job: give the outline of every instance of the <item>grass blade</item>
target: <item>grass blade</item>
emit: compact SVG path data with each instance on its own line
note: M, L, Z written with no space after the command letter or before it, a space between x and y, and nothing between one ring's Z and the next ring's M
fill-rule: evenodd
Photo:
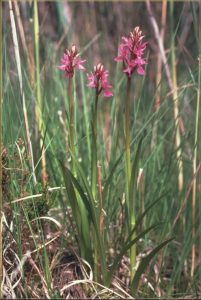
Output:
M131 239L127 239L127 241L125 245L121 250L119 254L114 261L110 270L107 276L107 284L109 285L112 279L112 277L114 273L117 269L120 262L123 256L137 241L153 229L157 227L159 225L157 224L151 226L142 232L136 237L131 241L129 240Z
M135 274L135 276L131 284L131 295L134 296L136 291L137 291L139 284L140 279L143 272L145 271L151 260L160 250L170 242L174 239L172 238L169 239L163 242L152 250L146 257L142 258L142 260Z
M64 167L62 163L60 162L61 167L63 172L65 185L66 185L67 198L70 204L75 221L77 226L79 238L80 238L79 245L82 257L83 256L92 266L93 264L92 251L90 239L89 220L88 214L85 206L87 202L83 203L83 202L79 200L84 199L86 200L86 197L79 199L77 194L76 194L72 180L72 173L68 170L69 169Z

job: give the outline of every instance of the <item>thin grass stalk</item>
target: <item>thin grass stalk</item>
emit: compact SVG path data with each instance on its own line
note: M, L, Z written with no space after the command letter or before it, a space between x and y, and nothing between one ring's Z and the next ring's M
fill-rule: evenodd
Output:
M0 183L2 183L2 113L3 95L3 88L2 69L2 40L3 42L2 35L2 0L0 3L0 153L1 157L0 170ZM2 184L0 187L0 299L2 299L2 290L3 270L3 259L2 252L3 254L2 243L2 225L3 227L2 219L3 213L2 209L3 209L2 189Z
M161 101L160 96L161 87L161 83L162 75L161 77L162 71L162 59L161 55L157 55L157 64L156 83L156 87L157 89L156 94L155 107L155 111L158 112L160 108ZM160 37L162 42L163 43L164 43L165 29L166 22L167 8L167 0L163 0L162 3L161 25ZM157 141L157 125L158 123L156 119L154 122L153 128L153 132L151 145L151 149L153 149Z
M160 107L160 95L161 85L160 85L162 77L161 78L162 64L162 60L161 55L158 55L157 58L157 70L156 79L157 93L156 97L155 106L156 112ZM167 0L163 0L162 5L161 23L161 29L160 33L161 41L164 45L165 29L166 22L167 8Z
M173 17L174 11L174 6L172 1L171 0L170 7L170 12L171 20L170 24L171 30L171 55L172 73L173 93L173 111L174 115L175 131L175 144L176 154L178 166L178 190L180 194L183 190L183 180L184 182L183 175L183 168L182 151L180 146L181 142L180 129L179 124L180 120L179 113L179 103L178 90L177 79L176 58L175 48L174 33L174 15Z
M146 0L146 5L148 13L149 20L153 29L154 33L155 36L158 43L159 49L162 59L166 76L169 88L172 93L173 87L170 70L169 66L167 62L167 58L166 58L164 46L161 40L158 25L152 11L150 0Z
M33 85L34 78L33 78L32 66L28 49L26 41L25 32L24 33L23 23L20 14L19 6L17 0L14 0L13 2L16 16L18 27L23 49L24 49L24 53L26 54L28 66L29 71L30 79L31 84Z
M181 140L180 136L179 125L182 121L181 116L179 119L178 98L177 88L177 84L176 77L177 79L176 71L176 67L173 62L176 62L174 49L174 45L173 44L171 48L172 54L172 76L174 76L174 83L173 81L168 63L167 62L167 58L166 58L164 46L160 38L160 35L157 23L153 14L151 7L150 1L146 0L146 4L149 16L150 22L153 28L155 36L157 39L159 48L164 66L165 73L167 78L168 85L170 90L173 95L173 104L174 118L176 134L175 141L175 147L180 145L180 140ZM183 188L183 163L181 157L181 149L177 147L176 151L176 153L178 161L178 190L181 192ZM172 40L172 43L174 43L174 40ZM172 1L171 4L173 5Z
M27 137L28 149L30 160L30 166L32 170L32 174L34 186L37 182L35 172L34 161L33 156L32 145L30 137L30 133L28 119L26 104L25 98L22 81L21 62L20 60L19 47L17 36L16 28L13 10L12 3L10 0L9 1L10 16L11 22L12 36L13 38L14 50L17 67L18 77L19 79L20 89L22 100L23 111L25 124L26 135Z
M36 113L36 123L37 123L40 136L40 148L42 152L41 155L41 162L42 168L41 172L42 180L44 187L47 183L47 179L48 179L47 175L46 166L46 159L45 155L44 138L45 134L44 131L44 127L42 115L42 99L41 95L40 76L40 59L39 38L39 26L38 11L38 7L37 0L34 0L34 36L35 56L35 68L36 88L36 107L35 105Z
M200 103L201 91L200 93L201 87L201 53L199 48L198 65L198 80L196 108L195 125L194 149L193 158L193 174L195 174L197 169L198 162L197 161L198 156L199 138L199 123L200 107ZM195 246L196 226L196 200L197 190L196 192L197 186L197 176L195 176L193 181L192 194L192 245L191 254L192 258L191 265L191 277L195 276L194 275L195 269L196 251ZM201 43L201 39L200 37L200 41Z

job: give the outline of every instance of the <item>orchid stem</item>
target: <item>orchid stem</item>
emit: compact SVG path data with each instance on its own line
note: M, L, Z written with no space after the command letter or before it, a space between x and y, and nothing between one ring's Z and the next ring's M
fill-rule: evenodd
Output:
M97 183L97 115L98 99L99 93L96 91L95 101L94 105L92 109L92 117L93 121L92 126L92 137L91 154L92 152L91 167L92 172L91 175L91 181L92 193L96 206L96 201L97 201L96 197L97 193L96 191ZM95 237L94 244L94 275L96 281L98 278L98 243L96 238Z
M74 102L72 90L72 78L69 78L68 85L68 89L69 107L69 129L70 135L69 140L69 144L72 155L71 159L72 171L75 176L75 168L73 160L75 155L74 137Z
M130 143L130 132L129 128L130 124L130 117L129 113L131 98L131 79L132 78L128 77L127 84L126 98L125 113L125 134L126 154L126 174L127 178L126 183L126 195L129 214L129 229L131 232L135 225L134 201L133 198L130 198L129 193L130 186L131 182L131 164ZM130 262L131 280L131 282L135 274L136 254L136 244L135 244L131 247L130 252ZM136 237L136 232L134 231L131 237L131 241L132 240Z
M92 151L91 149L92 157L92 172L91 176L92 193L95 200L96 200L96 195L97 177L97 114L98 98L99 94L96 92L95 102L93 110L93 117L92 132L93 136L92 143Z
M127 198L129 194L129 188L131 173L131 163L130 146L130 134L129 130L130 120L129 112L130 102L130 96L131 82L131 78L128 77L127 83L127 87L125 111L125 135L126 153L126 163L127 181L127 189L126 187L127 194Z

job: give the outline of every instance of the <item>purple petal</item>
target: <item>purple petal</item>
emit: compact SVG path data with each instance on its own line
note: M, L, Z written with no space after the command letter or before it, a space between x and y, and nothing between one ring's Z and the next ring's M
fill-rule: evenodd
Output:
M144 69L140 66L138 66L137 69L137 73L140 75L144 75L145 74Z
M109 97L113 96L113 93L109 90L104 90L104 95L105 97Z

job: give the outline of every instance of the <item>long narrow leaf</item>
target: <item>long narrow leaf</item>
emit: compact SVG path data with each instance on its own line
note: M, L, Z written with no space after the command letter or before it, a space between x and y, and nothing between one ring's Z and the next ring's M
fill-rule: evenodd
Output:
M129 198L135 200L136 187L137 183L137 178L138 166L140 158L142 142L144 137L142 136L138 144L138 145L134 161L132 167L131 176L129 192ZM134 209L134 207L130 207L130 209ZM134 202L132 200L130 201Z
M135 238L131 241L125 244L119 254L116 258L112 265L112 266L109 272L108 271L107 280L107 284L109 285L112 279L112 277L118 266L123 256L126 252L127 251L141 238L150 231L158 226L158 224L154 224L142 232Z
M82 178L81 179L87 194L89 202L88 200L86 203L87 207L89 208L90 207L91 216L93 216L93 221L94 227L96 234L97 239L100 253L101 257L101 264L103 272L103 278L104 284L106 281L106 259L105 254L103 241L100 233L98 224L98 220L96 216L95 202L88 183L85 175L83 170L81 166L73 155L72 156L72 157L74 161L78 177ZM75 182L77 189L78 187L78 192L81 192L81 193L83 195L83 190L82 193L81 191L81 187L75 180L76 180L74 177L74 184ZM86 201L85 197L84 199L83 197L83 201ZM74 176L71 173L72 179Z
M171 241L174 239L172 238L169 239L163 242L151 251L146 257L142 258L142 260L135 274L135 276L131 284L131 295L134 296L136 290L137 290L142 273L145 271L149 264L152 258L166 245Z
M114 165L113 165L109 175L104 185L103 194L103 198L104 198L107 191L108 187L111 183L112 178L116 169L120 162L123 156L123 151L119 156Z
M143 219L151 209L152 207L153 209L154 205L158 203L160 199L161 200L164 196L164 194L163 194L160 196L147 207L142 214L138 216L136 220L136 224L135 228L141 223Z
M84 203L78 199L78 198L74 189L73 183L72 180L72 173L67 169L69 168L64 167L62 163L60 162L61 167L63 172L65 185L66 185L67 198L70 204L72 210L73 216L75 220L80 238L79 247L80 245L81 254L87 259L90 264L93 264L92 251L92 246L90 240L90 239L89 216L86 208Z

